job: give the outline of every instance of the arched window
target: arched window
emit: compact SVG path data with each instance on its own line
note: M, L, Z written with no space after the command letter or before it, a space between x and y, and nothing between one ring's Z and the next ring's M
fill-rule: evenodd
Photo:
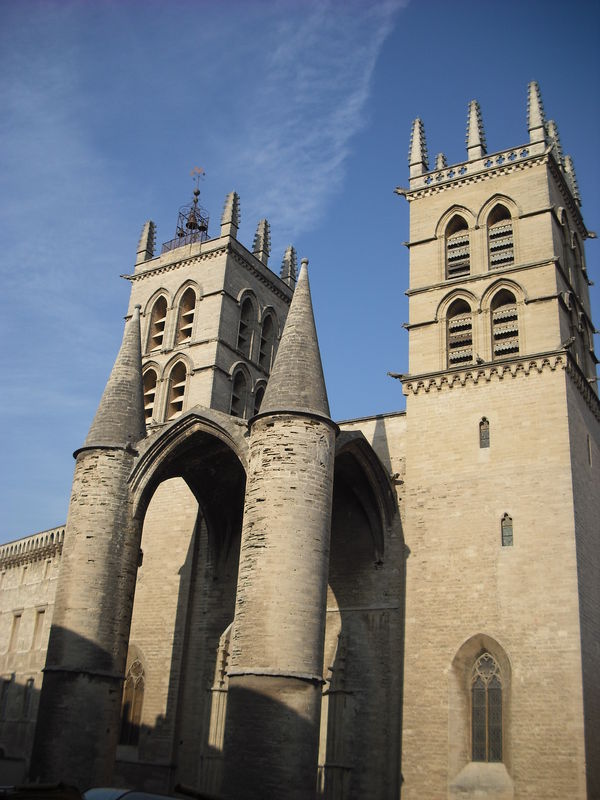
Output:
M490 448L490 428L489 421L485 416L480 420L479 427L479 440L480 448Z
M157 384L157 372L153 369L148 369L143 376L143 389L145 420L148 422L153 419Z
M138 746L144 693L144 670L141 662L136 658L128 669L124 683L119 744L133 746Z
M242 303L240 313L240 319L238 331L237 349L246 357L250 359L252 344L252 337L255 321L255 312L252 300L247 296Z
M488 240L489 266L490 270L503 268L514 264L514 239L512 218L509 211L504 205L498 204L492 210L488 218Z
M488 652L483 652L477 659L473 667L471 678L472 761L501 762L503 757L502 740L502 679L499 666L493 656Z
M470 243L468 227L467 223L463 217L455 215L448 224L445 235L446 241L446 277L449 279L470 274Z
M262 326L261 335L259 357L259 364L266 372L270 372L273 357L275 338L275 326L273 321L273 317L269 314L264 318Z
M166 419L173 419L182 413L183 408L187 376L186 365L180 361L172 368L169 379L168 386L168 394Z
M258 414L260 410L260 406L261 406L265 391L265 386L260 386L255 390L254 409L254 414Z
M167 301L164 296L160 296L155 302L151 312L148 342L148 351L160 349L163 345L167 311Z
M505 513L502 518L501 523L501 538L502 546L504 547L513 545L513 521L511 516L507 513Z
M247 392L247 382L244 373L240 370L238 370L233 377L232 386L231 411L232 416L243 418L246 412Z
M471 364L473 360L473 337L472 314L469 304L464 299L457 299L450 306L447 317L447 349L448 367L466 364Z
M177 329L176 340L176 344L180 344L191 339L194 320L196 301L196 293L190 286L184 293L180 301L179 305Z
M519 339L517 305L515 296L506 289L501 289L494 297L491 304L492 338L492 350L493 358L500 358L519 353Z

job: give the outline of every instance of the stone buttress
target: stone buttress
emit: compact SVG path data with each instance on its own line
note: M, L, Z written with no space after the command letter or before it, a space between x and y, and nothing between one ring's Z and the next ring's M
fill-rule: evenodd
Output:
M141 376L140 319L138 306L126 326L121 347L84 446L75 452L76 462L62 560L41 695L31 769L31 778L45 782L63 781L81 788L110 784L119 729L122 687L140 543L140 527L132 521L127 482L135 455L133 445L145 435Z
M225 775L223 791L226 798L313 798L316 784L332 498L336 428L330 417L313 315L307 271L304 261L278 352L259 414L251 420L248 470L235 615L231 645L228 704L225 737Z

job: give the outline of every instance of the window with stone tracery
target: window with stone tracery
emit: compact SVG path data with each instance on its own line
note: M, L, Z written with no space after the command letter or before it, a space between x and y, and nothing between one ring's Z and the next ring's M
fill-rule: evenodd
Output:
M503 737L502 720L503 711L502 692L502 678L499 666L493 656L488 652L484 652L477 659L472 669L471 683L472 760L482 762L501 762L503 757L502 741Z
M139 742L139 736L143 703L145 678L143 666L139 659L135 659L132 663L127 672L124 684L119 745L137 746Z

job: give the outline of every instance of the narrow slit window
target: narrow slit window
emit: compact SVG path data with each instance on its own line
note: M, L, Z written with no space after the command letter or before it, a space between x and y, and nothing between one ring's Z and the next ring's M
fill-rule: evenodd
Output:
M244 374L241 370L235 373L232 384L231 413L232 416L243 418L246 412L247 390L247 382Z
M9 652L13 652L17 649L21 622L22 617L21 612L13 615L10 639L9 644Z
M514 239L512 219L510 213L506 207L502 205L496 205L488 217L488 238L489 266L490 270L501 269L510 266L514 264Z
M490 448L490 429L489 420L484 416L479 423L479 440L480 448Z
M471 679L472 760L482 762L501 762L503 757L502 738L503 740L502 721L503 712L502 681L500 669L492 655L488 652L484 652L479 656L473 668Z
M470 274L470 237L467 222L461 217L457 215L449 222L446 231L446 277L450 279Z
M143 380L143 393L145 420L149 423L154 417L155 403L157 387L157 374L154 369L149 369L144 373Z
M518 354L520 346L519 339L518 310L515 296L509 290L503 289L494 296L491 306L492 341L493 358L496 359Z
M512 546L513 544L513 522L512 518L506 513L502 516L501 525L501 539L503 547Z
M167 419L173 419L180 415L183 410L185 393L187 378L187 371L184 363L178 362L171 371L169 381L167 415Z
M33 695L34 683L34 678L29 678L26 682L24 689L23 697L23 701L22 716L23 720L28 720L31 715Z
M33 649L37 650L42 648L45 616L45 609L38 609L36 613L33 638Z
M167 313L167 302L165 297L161 296L155 302L151 313L148 346L149 351L160 349L163 345Z
M178 323L177 329L176 344L181 344L191 340L195 315L196 297L194 290L190 287L184 293L179 304Z
M447 325L447 349L448 367L459 366L473 363L473 328L471 308L465 300L460 299L453 302L448 312Z

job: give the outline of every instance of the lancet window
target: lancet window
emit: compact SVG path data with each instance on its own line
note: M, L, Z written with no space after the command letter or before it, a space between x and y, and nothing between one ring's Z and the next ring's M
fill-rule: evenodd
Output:
M176 341L176 345L189 341L192 335L196 302L196 292L190 287L184 293L181 299L179 306Z
M488 218L488 240L489 266L490 270L501 269L514 264L514 236L512 219L509 210L504 206L498 203L491 212Z
M167 419L172 419L180 415L183 410L184 400L187 378L187 371L184 362L178 362L172 369L170 374L168 386L168 392Z
M489 421L485 416L480 420L479 427L479 440L480 448L490 448L490 428Z
M232 416L243 418L246 412L247 397L248 389L246 377L242 371L238 370L233 377L232 386L231 411Z
M491 305L492 335L492 342L493 358L502 358L519 352L519 335L517 305L515 296L509 290L503 289L494 296Z
M128 670L124 683L120 734L119 745L138 746L143 703L145 678L143 666L139 659L135 659Z
M448 279L468 275L470 272L470 240L468 226L464 218L456 214L450 221L446 229L446 276Z
M260 386L255 390L254 409L254 414L258 414L261 406L265 391L265 386Z
M153 369L148 369L143 376L143 394L145 418L147 422L153 419L154 416L155 400L157 388L157 372Z
M473 667L471 678L472 761L501 762L503 757L502 740L502 678L499 666L493 656L488 652L484 652L477 659Z
M148 341L148 351L159 349L163 346L165 328L167 313L167 302L165 296L160 296L156 301L153 306L150 319L150 325Z
M513 545L513 522L512 518L509 514L505 513L502 518L501 523L501 536L502 546L504 547Z
M242 303L240 313L240 319L238 331L237 349L246 357L250 359L252 344L252 337L255 320L255 312L252 300L247 296Z
M447 355L449 367L473 363L473 324L471 308L465 300L457 299L450 306L447 318Z
M269 314L264 318L262 326L261 334L259 358L259 364L266 372L270 371L273 357L275 338L275 327L272 315Z

